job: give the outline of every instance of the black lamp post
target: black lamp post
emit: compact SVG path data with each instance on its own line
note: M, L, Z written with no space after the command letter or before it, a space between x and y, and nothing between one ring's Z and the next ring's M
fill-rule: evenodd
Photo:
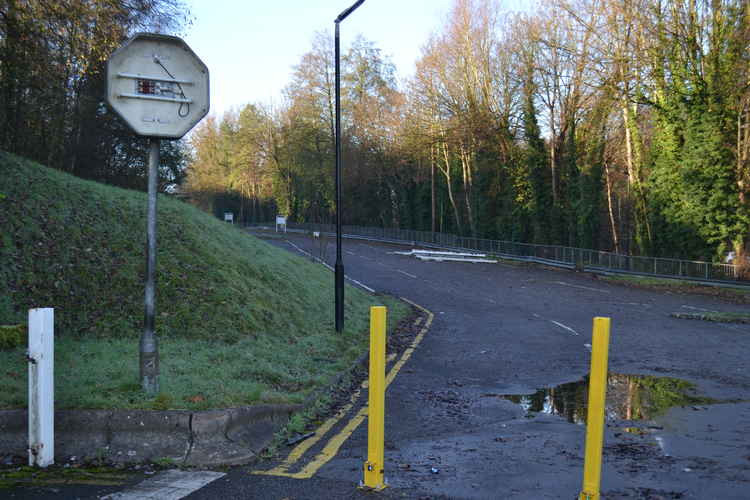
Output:
M341 193L342 189L341 156L340 127L340 57L339 24L366 0L359 0L338 15L335 21L335 160L336 208L336 251L335 274L335 327L337 332L341 332L344 327L344 269L342 255Z

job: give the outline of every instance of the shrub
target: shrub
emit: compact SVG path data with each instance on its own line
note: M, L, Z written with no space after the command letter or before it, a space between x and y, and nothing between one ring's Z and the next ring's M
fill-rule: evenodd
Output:
M27 326L24 324L19 324L17 325L0 325L0 350L10 350L22 345L27 341Z

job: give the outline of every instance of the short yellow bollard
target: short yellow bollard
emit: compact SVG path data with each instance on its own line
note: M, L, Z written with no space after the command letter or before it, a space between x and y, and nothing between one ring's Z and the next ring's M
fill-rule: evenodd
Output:
M362 484L366 489L383 490L387 485L384 478L384 412L385 390L386 317L387 311L386 307L377 306L370 309L370 343L369 376L368 440L368 451L367 460L364 464L364 478Z
M586 432L585 456L583 487L578 500L600 500L600 491L602 456L604 417L607 380L608 351L610 331L610 318L595 317L593 321L593 331L591 369L589 384L588 409Z

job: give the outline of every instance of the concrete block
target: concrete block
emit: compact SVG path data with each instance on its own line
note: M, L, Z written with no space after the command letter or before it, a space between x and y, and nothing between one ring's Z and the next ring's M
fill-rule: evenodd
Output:
M206 466L224 464L234 465L248 462L255 458L255 452L246 445L229 440L225 434L229 426L231 409L226 410L214 410L195 412L192 419L192 447L185 460L185 464Z
M110 433L109 421L113 412L109 410L57 410L55 414L55 445L56 449L55 456L57 463L64 463L69 461L71 457L76 457L76 461L92 460L105 458L108 453L108 448Z
M28 447L28 412L24 409L13 409L11 410L0 410L0 455L26 456Z
M191 441L190 426L191 413L183 410L154 411L150 410L119 410L112 413L110 421L109 460L119 463L138 462L168 458L176 462L183 461L189 450Z
M232 441L245 444L258 453L270 443L274 433L286 424L293 413L303 410L301 405L265 405L249 407L234 408L229 411L230 419L226 431L226 437Z
M191 465L199 465L206 466L223 464L228 465L249 463L272 441L274 433L286 423L292 413L301 409L300 405L260 405L256 406L199 412L194 413L192 421L193 445L185 463Z
M115 463L139 463L167 458L177 463L203 466L244 464L252 461L272 440L275 432L285 425L292 414L303 409L303 405L260 405L256 406L194 412L179 410L156 411L150 410L63 410L55 412L56 457L57 463L68 463L73 456L79 462L97 460ZM0 410L0 456L26 456L28 444L28 412L24 409L12 410Z

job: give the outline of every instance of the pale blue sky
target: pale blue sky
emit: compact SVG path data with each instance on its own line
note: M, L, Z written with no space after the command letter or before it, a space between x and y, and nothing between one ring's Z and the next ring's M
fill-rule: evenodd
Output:
M280 101L282 90L290 80L291 69L310 48L315 31L326 30L333 34L334 18L356 0L187 0L194 18L194 25L187 30L185 40L209 68L211 81L211 114L219 116L231 108L238 108L247 103ZM454 0L367 0L340 25L342 54L358 33L375 42L385 55L391 56L400 78L408 77L413 73L414 63L430 34L437 31L450 10ZM514 10L527 6L531 0L501 0L503 9Z

